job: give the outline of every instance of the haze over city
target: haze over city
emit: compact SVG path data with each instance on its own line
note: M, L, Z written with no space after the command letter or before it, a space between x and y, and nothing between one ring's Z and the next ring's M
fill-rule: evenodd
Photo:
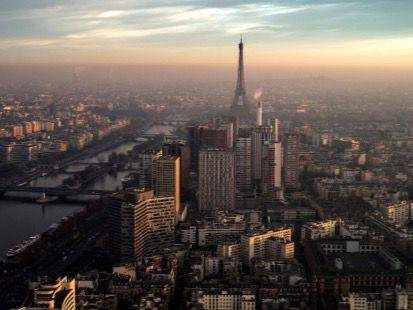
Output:
M0 5L0 309L37 310L45 309L64 310L185 310L413 310L413 32L413 1L351 0L198 1L99 0L1 0Z

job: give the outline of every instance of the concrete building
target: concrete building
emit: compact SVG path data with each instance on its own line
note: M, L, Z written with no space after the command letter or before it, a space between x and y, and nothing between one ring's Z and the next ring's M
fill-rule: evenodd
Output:
M286 189L295 189L298 187L299 175L299 162L298 147L298 143L299 143L297 134L285 134L284 151L284 185Z
M162 155L162 151L147 151L147 152L139 154L139 186L143 188L149 188L152 186L152 182L153 178L152 177L153 165L154 161L161 157Z
M272 128L267 126L262 126L253 130L252 135L251 149L252 151L251 159L252 163L252 178L255 184L254 186L259 188L262 177L262 169L263 149L263 145L270 142L272 139Z
M406 260L402 261L392 252L380 244L348 239L326 239L315 241L308 241L304 242L304 256L311 272L314 287L316 287L320 296L336 296L339 294L344 294L366 292L380 292L384 289L401 285L405 288L411 287L413 280L413 265Z
M32 301L28 303L27 307L20 308L20 310L25 309L44 309L69 310L76 310L76 286L75 279L69 280L66 276L62 278L57 278L55 282L51 282L46 279L35 282L30 282L29 285L30 290L33 292L33 297Z
M251 169L251 137L238 137L235 142L235 148L236 166L235 170L236 182L236 188L237 192L247 192L251 191L252 187L251 180L252 182Z
M11 163L9 162L18 163L24 163L38 159L37 158L38 152L38 145L34 143L26 142L19 143L14 142L10 143L0 144L0 161L6 163Z
M175 198L175 206L176 218L177 222L179 221L181 212L180 207L180 198L181 194L180 189L181 189L180 182L180 158L175 156L162 156L155 160L153 164L152 179L152 187L156 196L158 197L171 196Z
M187 308L190 309L200 309L199 308L207 310L256 310L256 297L254 291L232 288L225 289L207 288L205 289L186 289L185 295L187 296Z
M381 296L383 305L382 309L387 310L387 309L408 310L413 310L413 289L404 289L399 287L392 289L387 289L383 290Z
M207 125L199 124L195 125L194 125L186 127L187 133L187 139L190 150L190 168L193 172L198 170L199 162L199 152L201 148L201 129L206 128L207 128Z
M224 149L233 147L233 123L227 123L225 124L217 124L219 125L212 128L201 128L201 148L217 148Z
M242 268L241 263L238 259L230 258L226 257L212 256L207 256L204 261L205 269L205 277L224 277L239 278L239 274Z
M190 164L190 149L189 145L186 141L182 140L169 140L164 142L162 148L162 152L164 156L172 156L179 157L180 161L180 170L181 192L189 188Z
M236 259L240 259L241 257L241 245L239 241L224 241L217 244L217 256L222 257L227 257Z
M281 227L281 228L272 230L260 231L249 233L245 233L241 235L241 258L244 264L250 264L252 258L274 258L269 256L276 256L275 259L281 257L277 255L277 241L280 245L279 249L284 248L285 258L293 256L294 252L290 252L294 250L294 243L291 242L292 230L288 227ZM272 238L285 240L279 242Z
M198 206L200 211L212 212L218 210L230 210L234 209L235 199L235 155L232 150L214 149L204 149L200 151L199 158L199 167Z
M396 202L387 203L381 206L381 209L385 218L386 222L399 226L404 226L410 222L412 218L412 206L410 202L406 201L402 201Z
M202 246L209 245L217 245L218 243L230 240L232 241L235 237L239 236L241 233L245 231L246 227L246 223L235 223L229 224L213 223L208 224L202 224L198 229L198 245Z
M114 257L119 259L123 262L133 262L140 258L148 256L162 254L166 247L170 247L174 244L175 220L175 202L173 197L158 197L154 196L153 191L135 190L129 190L123 197L118 195L108 197L106 201L106 205L108 213L109 229L109 246Z
M272 237L266 240L266 252L263 258L268 259L290 259L294 258L295 249L295 245L294 242L289 241L285 239Z
M313 222L309 222L302 225L301 230L301 240L317 240L325 238L331 238L336 235L337 227L340 221L336 219L329 219L321 221Z
M338 305L338 309L359 310L379 310L383 309L382 305L382 301L378 295L379 294L374 294L360 293L356 294L351 292L348 296L343 296Z
M273 142L269 142L262 146L262 169L261 192L264 194L268 194L275 198L282 199L283 195L282 194L282 147L280 142L277 143Z
M272 124L270 120L270 126L261 126L254 129L252 133L251 144L251 163L253 186L257 193L268 194L277 198L281 198L282 194L280 190L282 186L282 146L278 139L279 124L274 120Z
M272 118L268 120L268 125L272 127L272 133L273 131L272 139L273 137L272 141L276 143L280 142L280 122L278 118Z

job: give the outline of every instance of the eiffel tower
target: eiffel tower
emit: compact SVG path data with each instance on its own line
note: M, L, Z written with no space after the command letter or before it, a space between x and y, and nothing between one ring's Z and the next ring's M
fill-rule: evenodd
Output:
M243 54L243 48L242 35L238 46L239 48L239 57L238 70L237 74L238 74L236 87L233 102L230 108L230 115L237 116L241 118L249 115L249 107L245 87L244 69Z

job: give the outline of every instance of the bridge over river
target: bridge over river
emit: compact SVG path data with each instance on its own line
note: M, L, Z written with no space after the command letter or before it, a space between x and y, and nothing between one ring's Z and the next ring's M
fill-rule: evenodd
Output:
M102 190L88 189L78 189L62 187L41 187L19 186L21 187L15 186L9 186L7 187L0 187L0 193L11 192L39 193L44 193L49 196L56 196L61 197L77 195L89 195L102 196L107 195L115 191Z

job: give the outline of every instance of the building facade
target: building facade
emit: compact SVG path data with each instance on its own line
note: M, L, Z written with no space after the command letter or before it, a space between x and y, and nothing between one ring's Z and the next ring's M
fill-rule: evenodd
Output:
M158 197L171 196L175 198L175 205L176 219L179 220L180 216L180 198L181 194L180 189L181 189L180 182L180 158L175 156L166 156L164 155L154 161L152 175L152 187L156 196Z
M200 151L199 158L199 169L198 204L199 210L209 212L217 210L230 210L234 209L235 199L235 155L232 150L214 149L204 149Z
M298 187L299 177L299 167L298 144L298 134L285 134L284 151L284 182L285 188L290 189L295 189Z
M174 197L155 197L153 191L129 190L124 197L114 196L107 197L106 203L109 225L109 246L113 256L119 259L123 262L134 262L138 259L147 256L162 254L165 248L172 246L174 242L175 226L175 202Z

